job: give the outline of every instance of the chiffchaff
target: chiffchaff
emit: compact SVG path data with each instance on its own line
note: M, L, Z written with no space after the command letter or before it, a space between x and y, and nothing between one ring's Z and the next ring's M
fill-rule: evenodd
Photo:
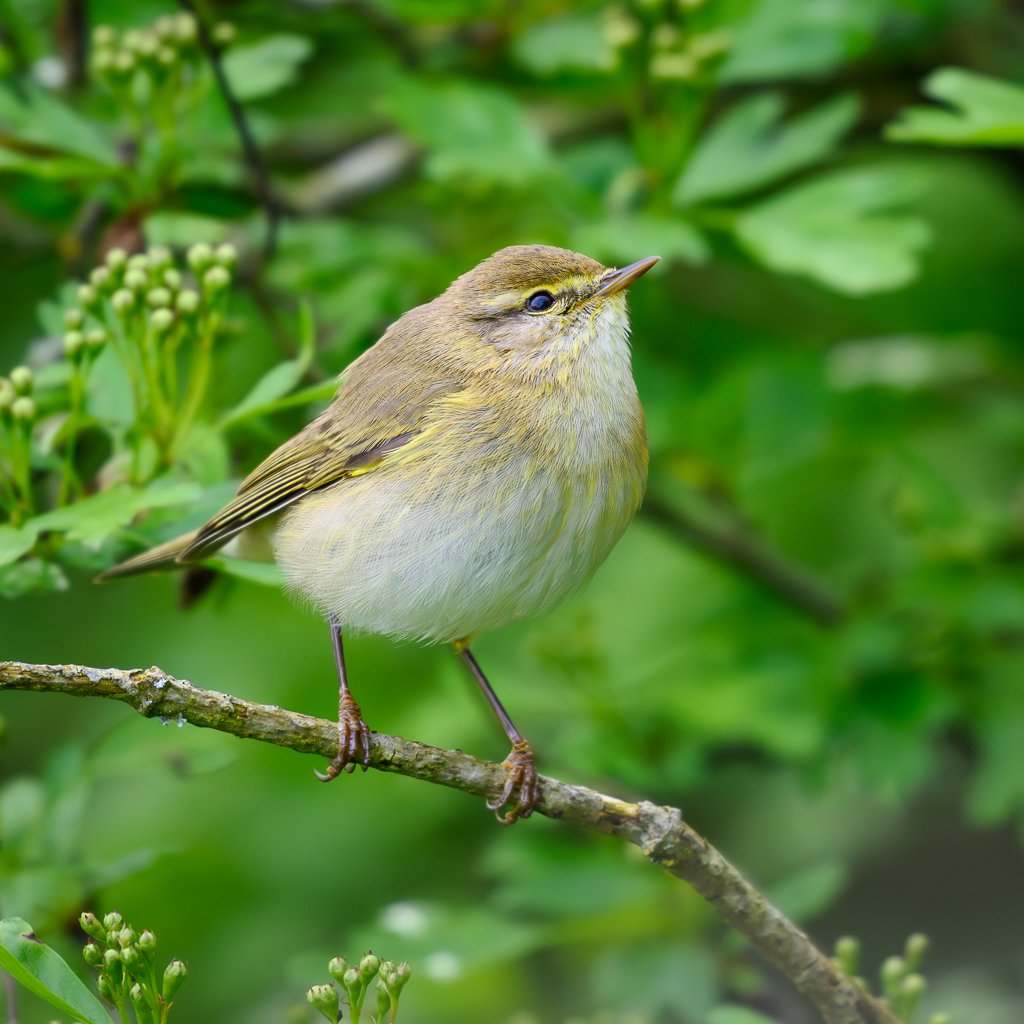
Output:
M456 280L441 296L406 313L342 373L336 397L325 411L273 453L244 480L235 498L200 529L110 569L101 579L201 560L257 522L274 516L273 552L288 582L329 619L339 679L339 752L323 779L369 761L369 733L347 684L341 632L346 628L452 643L482 688L512 743L504 790L490 805L507 824L530 814L538 797L534 752L510 720L469 649L470 640L483 631L547 611L580 588L601 564L633 518L644 493L648 458L643 414L631 372L625 289L659 260L653 256L618 270L564 249L534 245L502 249Z

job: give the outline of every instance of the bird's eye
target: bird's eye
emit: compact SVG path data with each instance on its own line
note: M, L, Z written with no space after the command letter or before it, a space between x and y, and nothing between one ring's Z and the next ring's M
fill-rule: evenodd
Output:
M554 303L554 298L551 293L545 290L541 290L530 295L526 302L526 309L531 312L542 312L548 310Z

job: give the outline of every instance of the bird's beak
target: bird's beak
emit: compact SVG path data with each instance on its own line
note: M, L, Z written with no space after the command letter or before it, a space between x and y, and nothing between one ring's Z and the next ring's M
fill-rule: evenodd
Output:
M660 260L660 256L652 256L640 260L622 269L611 269L602 276L599 283L599 287L593 297L604 298L627 288L637 279L648 271Z

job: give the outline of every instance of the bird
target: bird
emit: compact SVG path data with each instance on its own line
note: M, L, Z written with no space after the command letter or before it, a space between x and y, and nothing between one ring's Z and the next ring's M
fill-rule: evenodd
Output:
M223 546L271 524L273 553L289 588L328 620L338 678L338 754L319 777L325 782L370 762L370 732L349 686L342 637L355 630L452 645L476 680L513 746L503 763L505 786L487 805L505 825L530 816L539 798L535 752L510 718L470 648L478 635L522 619L542 615L578 591L606 558L640 507L647 481L648 451L644 414L632 372L626 289L660 260L654 255L618 269L567 249L533 243L502 248L459 277L438 297L405 313L341 373L334 399L305 428L278 447L244 479L234 498L199 529L113 566L99 580L202 562Z

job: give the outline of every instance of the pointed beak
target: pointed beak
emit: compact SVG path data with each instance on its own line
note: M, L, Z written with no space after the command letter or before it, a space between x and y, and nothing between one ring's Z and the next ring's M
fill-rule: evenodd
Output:
M599 287L594 296L603 298L624 290L661 260L659 256L652 256L640 260L622 269L612 269L606 272L600 279Z

